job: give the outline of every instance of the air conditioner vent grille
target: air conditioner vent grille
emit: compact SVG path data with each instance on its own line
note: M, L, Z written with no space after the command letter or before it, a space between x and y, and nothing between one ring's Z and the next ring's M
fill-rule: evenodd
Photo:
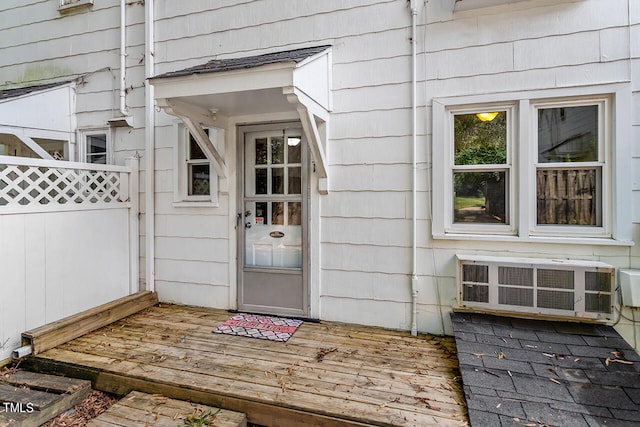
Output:
M506 311L519 311L569 317L578 317L610 320L613 312L614 296L613 287L615 270L612 266L596 262L592 264L584 261L564 261L486 257L491 259L463 259L459 257L459 269L460 303L464 306Z

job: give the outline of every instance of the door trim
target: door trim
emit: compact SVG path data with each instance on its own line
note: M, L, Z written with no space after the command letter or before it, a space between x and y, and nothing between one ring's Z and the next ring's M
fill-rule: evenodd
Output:
M236 186L235 220L236 230L236 290L236 305L238 310L258 313L287 315L309 318L311 311L310 268L311 264L310 255L310 240L311 213L309 200L311 196L310 189L310 162L308 142L301 123L297 121L287 121L258 124L237 125ZM303 223L302 232L302 271L303 293L303 310L284 309L273 311L265 306L263 311L259 306L249 306L242 304L243 294L245 236L244 217L238 218L238 213L244 212L245 194L245 135L256 132L283 130L299 129L304 144L302 164L302 219ZM284 268L269 268L268 271L280 274L295 274L300 272ZM258 267L248 267L251 272L265 271L265 269Z

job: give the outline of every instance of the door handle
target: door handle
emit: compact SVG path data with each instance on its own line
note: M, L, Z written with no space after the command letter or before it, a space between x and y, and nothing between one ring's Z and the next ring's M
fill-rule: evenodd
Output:
M252 227L252 223L249 221L248 220L245 224L245 228L250 228Z

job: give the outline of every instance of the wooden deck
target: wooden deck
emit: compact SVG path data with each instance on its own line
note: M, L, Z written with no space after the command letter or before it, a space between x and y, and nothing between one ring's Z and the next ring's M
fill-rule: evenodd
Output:
M368 425L387 426L468 425L463 393L458 382L458 363L453 339L425 336L413 337L404 332L324 322L318 323L305 322L287 343L283 343L211 333L215 327L230 317L227 311L168 305L150 308L28 359L27 367L92 380L94 388L123 395L135 390L222 408L247 414L248 422L269 426L349 426Z
M133 391L106 411L88 423L86 427L146 427L150 426L163 427L175 427L179 425L187 425L191 420L191 425L198 425L214 427L246 427L247 423L245 415L239 413L168 398L160 395L154 395ZM196 423L201 420L201 424Z

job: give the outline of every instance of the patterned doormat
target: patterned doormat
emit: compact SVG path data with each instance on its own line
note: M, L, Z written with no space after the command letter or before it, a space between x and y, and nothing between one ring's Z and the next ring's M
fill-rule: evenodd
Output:
M213 332L223 334L242 336L281 342L286 342L303 322L301 320L243 313L239 313L216 328Z

